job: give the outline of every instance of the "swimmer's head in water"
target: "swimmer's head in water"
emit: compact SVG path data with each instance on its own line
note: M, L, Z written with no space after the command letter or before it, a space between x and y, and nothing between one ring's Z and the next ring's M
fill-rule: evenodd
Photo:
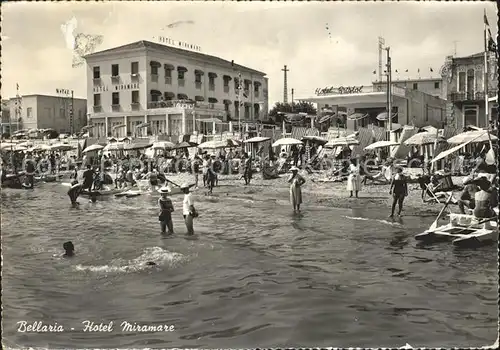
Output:
M75 249L73 243L70 241L63 243L63 248L65 251L65 255L73 255Z

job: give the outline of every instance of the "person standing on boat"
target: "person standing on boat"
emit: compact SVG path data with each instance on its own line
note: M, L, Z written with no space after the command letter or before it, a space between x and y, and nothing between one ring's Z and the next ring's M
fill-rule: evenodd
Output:
M172 202L168 195L170 191L168 187L164 186L159 190L161 195L161 196L158 200L158 205L160 210L159 219L161 227L161 233L166 235L166 230L168 227L168 234L174 234L173 228L173 224L171 214L174 210Z
M190 186L184 182L180 187L184 194L183 205L183 215L185 223L187 230L187 235L194 235L193 220L196 217L198 217L198 214L194 206L194 201L190 192Z
M299 169L295 166L292 166L290 170L292 173L287 182L290 183L290 200L293 206L294 212L300 212L300 206L302 202L302 194L301 187L306 181L302 176L298 174Z
M362 182L361 177L359 173L359 165L357 159L353 158L352 160L351 158L351 164L350 164L348 169L349 175L347 181L347 189L350 193L350 197L352 197L354 191L356 198L358 198L358 194L361 189L362 186Z
M490 181L485 177L480 177L474 181L479 187L480 191L476 192L474 197L475 201L474 216L478 218L491 218L495 216L494 208L498 208L498 192L496 188L492 186Z
M398 216L401 216L403 205L404 198L409 195L408 194L407 178L403 174L403 169L400 167L398 167L394 176L391 181L389 193L392 195L393 199L390 217L393 217L396 206L398 203Z

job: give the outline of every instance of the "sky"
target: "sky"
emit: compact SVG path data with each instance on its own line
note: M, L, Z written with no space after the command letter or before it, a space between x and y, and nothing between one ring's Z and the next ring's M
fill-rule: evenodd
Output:
M56 89L73 89L76 97L86 98L86 70L84 66L72 68L72 52L60 27L74 17L77 25L75 32L103 36L103 41L97 51L141 40L157 41L154 37L163 36L201 46L202 52L220 57L267 73L269 80L269 106L283 99L283 66L288 65L288 98L291 99L290 90L294 87L296 99L313 96L315 89L330 86L350 86L369 85L374 79L373 71L378 68L378 37L382 36L391 50L393 70L398 70L400 74L393 73L393 79L418 78L417 68L422 78L437 77L447 55L465 56L483 51L483 11L486 10L493 35L497 35L497 18L495 2L359 2L355 3L341 2L279 2L164 2L66 2L2 3L2 85L1 92L2 98L15 97L18 82L20 95L35 94L56 95ZM180 21L186 21L169 29L168 24Z

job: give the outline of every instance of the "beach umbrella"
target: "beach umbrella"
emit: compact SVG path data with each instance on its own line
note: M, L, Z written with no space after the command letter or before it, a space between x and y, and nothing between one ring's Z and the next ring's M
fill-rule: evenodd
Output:
M399 145L399 143L391 141L378 141L376 142L371 144L364 148L366 150L371 150L379 148L387 147L391 146L395 146Z
M7 142L4 142L0 143L0 149L6 149L14 147L18 144L15 143Z
M364 118L368 116L368 114L360 113L353 113L355 114L348 115L347 118L349 120L359 120Z
M229 147L227 146L227 142L219 140L211 140L213 141L208 141L198 145L198 148L205 149L217 149Z
M387 121L388 119L388 117L387 112L383 112L379 114L378 114L376 118L377 120L382 121ZM393 118L397 116L397 113L393 113L392 118L393 116Z
M230 147L237 147L241 145L241 141L234 139L227 139L227 145Z
M94 145L89 146L82 151L82 153L85 153L95 151L102 150L104 147L98 144L94 144Z
M359 141L353 138L349 137L344 137L342 138L338 138L330 140L330 141L323 146L326 148L332 148L340 146L344 146L359 145Z
M422 132L416 134L412 136L404 142L405 145L412 146L417 146L429 144L433 144L437 141L443 141L445 140L440 137L439 138L435 132Z
M282 138L280 139L279 139L272 144L272 147L284 146L293 145L299 145L303 144L303 142L299 140L292 138Z
M447 140L448 144L459 144L464 143L468 141L475 143L488 142L491 137L492 142L498 140L496 136L492 134L488 137L488 132L485 130L476 130L464 132L454 136Z
M130 137L126 136L127 137L122 137L117 140L119 142L131 141L132 139Z
M124 150L139 150L148 148L152 146L152 143L132 143L124 146Z
M36 145L32 148L34 148L34 150L39 151L50 151L51 149L50 145L44 144L38 144L40 145Z
M175 146L175 144L171 142L167 141L156 141L158 142L154 142L152 147L154 148L152 149L173 149Z
M244 143L257 143L264 142L270 140L270 138L268 137L264 137L259 136L255 137L245 140Z
M307 140L305 141L310 141L321 144L325 144L329 141L327 139L317 136L304 136L302 139L302 141Z
M33 142L29 141L25 141L18 144L20 146L29 147L33 146Z
M24 146L18 145L17 144L14 148L14 151L26 151L28 148Z
M107 144L103 149L103 151L114 151L123 150L124 148L124 143L122 142L114 142Z
M67 151L75 149L75 147L68 144L64 144L60 143L61 144L55 144L51 146L50 147L51 150L58 151Z
M198 146L198 144L193 142L190 142L184 141L175 145L173 149L182 149L187 148L194 147Z

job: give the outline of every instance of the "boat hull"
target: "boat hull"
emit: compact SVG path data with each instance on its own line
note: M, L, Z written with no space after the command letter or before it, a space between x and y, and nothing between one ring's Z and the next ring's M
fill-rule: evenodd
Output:
M432 244L430 243L447 242L452 242L453 245L459 247L478 246L488 244L494 242L498 242L498 227L496 221L491 221L484 223L479 223L481 220L471 215L451 214L450 219L450 223L439 227L435 229L431 229L415 236L415 239L423 243Z

